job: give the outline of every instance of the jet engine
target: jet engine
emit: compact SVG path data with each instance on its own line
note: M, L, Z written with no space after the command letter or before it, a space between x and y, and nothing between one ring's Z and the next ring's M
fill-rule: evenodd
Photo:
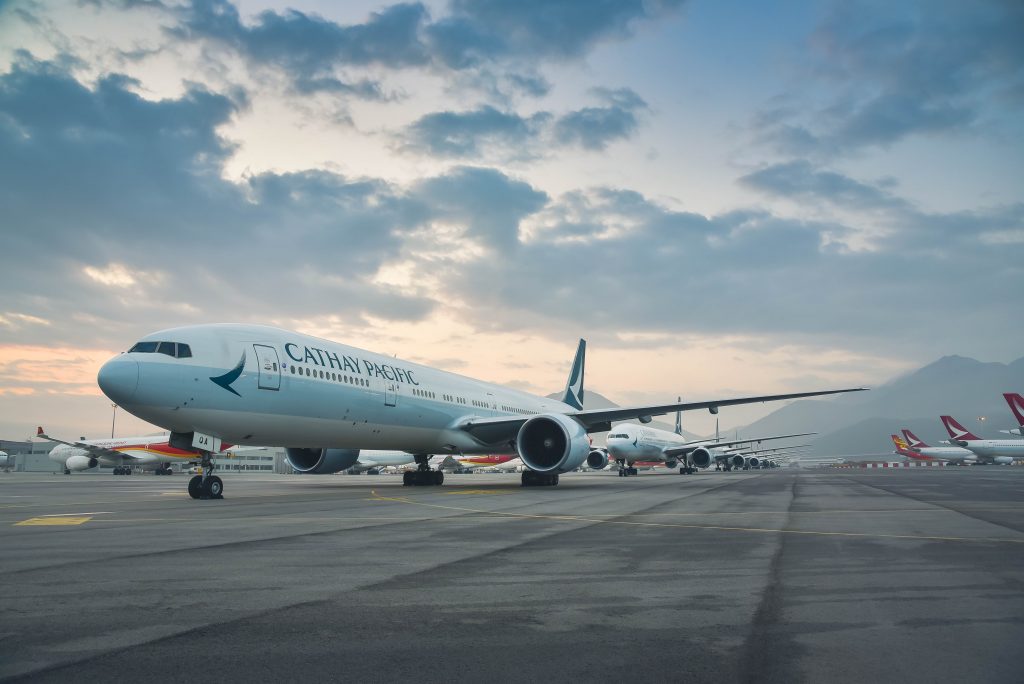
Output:
M69 470L77 472L96 467L98 465L98 461L96 458L84 455L79 454L71 456L66 460L65 467Z
M760 460L754 456L750 456L747 461L747 465L751 468L759 468L760 464Z
M558 414L543 414L532 417L522 425L516 438L517 451L524 464L534 472L556 474L574 470L587 460L592 450L586 432L582 426L570 417Z
M674 469L677 465L677 461L674 459L670 459L665 462L665 466L669 469Z
M304 474L333 474L349 468L356 464L359 454L359 449L301 448L286 448L286 460L293 469Z
M999 457L994 457L993 460L995 464L1004 465L1008 465L1012 464L1014 459L1012 457L1004 456Z
M593 448L587 456L586 463L589 468L596 470L601 470L607 467L609 459L607 450L602 448Z
M694 466L703 469L709 467L715 461L711 451L704 447L700 447L691 452L690 459Z
M744 464L744 457L740 455L733 455L729 460L730 465L735 468L742 468Z

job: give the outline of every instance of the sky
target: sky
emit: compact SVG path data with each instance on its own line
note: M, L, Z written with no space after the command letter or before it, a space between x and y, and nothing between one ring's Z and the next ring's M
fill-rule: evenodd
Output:
M108 0L69 2L0 0L0 437L22 439L43 423L51 434L98 437L109 431L113 410L94 383L98 366L145 334L177 325L227 321L273 324L542 394L562 389L578 337L588 339L587 386L624 405L877 384L951 353L1005 363L1024 355L1020 298L1024 274L1024 5L1016 1L801 2L749 3L724 0L454 0L422 3ZM745 424L775 408L769 405L722 410L722 428ZM149 433L154 429L118 412L118 435ZM708 433L714 418L702 413L684 417L689 430Z

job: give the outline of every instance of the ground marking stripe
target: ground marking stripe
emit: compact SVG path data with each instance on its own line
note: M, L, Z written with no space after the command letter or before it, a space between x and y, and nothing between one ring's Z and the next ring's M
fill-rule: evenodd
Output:
M37 517L14 523L14 526L65 526L80 525L91 520L92 516L58 516L54 517Z
M435 508L482 514L496 515L522 519L535 519L572 522L586 522L616 525L710 530L819 536L833 536L857 538L877 538L928 541L983 542L1024 544L1024 539L980 537L963 537L920 535L900 535L896 534L823 531L812 531L784 529L666 523L611 520L581 516L532 514L490 511L422 502L400 497L385 497L377 495L375 490L371 490L378 500Z

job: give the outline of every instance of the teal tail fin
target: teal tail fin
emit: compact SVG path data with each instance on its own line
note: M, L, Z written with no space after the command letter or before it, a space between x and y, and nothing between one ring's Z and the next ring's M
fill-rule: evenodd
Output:
M586 341L580 338L578 347L567 382L564 394L562 401L567 404L579 410L583 410L584 388L584 373Z

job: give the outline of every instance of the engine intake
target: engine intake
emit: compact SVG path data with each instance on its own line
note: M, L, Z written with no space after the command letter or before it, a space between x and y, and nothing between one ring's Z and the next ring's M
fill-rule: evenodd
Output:
M711 465L714 459L710 450L704 447L699 447L690 453L690 459L695 466L702 469L707 468Z
M286 460L293 469L304 474L333 474L349 468L355 465L359 456L359 450L345 449L315 448L286 448Z
M78 454L69 457L64 465L68 470L75 471L80 471L95 468L98 464L98 460L94 457Z
M606 468L609 462L609 459L607 450L602 448L596 448L591 450L587 457L586 462L588 467L595 470L600 470Z
M516 438L517 451L524 464L533 471L544 473L559 473L572 471L583 463L592 452L586 432L581 425L570 417L558 414L542 414L529 419L522 425Z

